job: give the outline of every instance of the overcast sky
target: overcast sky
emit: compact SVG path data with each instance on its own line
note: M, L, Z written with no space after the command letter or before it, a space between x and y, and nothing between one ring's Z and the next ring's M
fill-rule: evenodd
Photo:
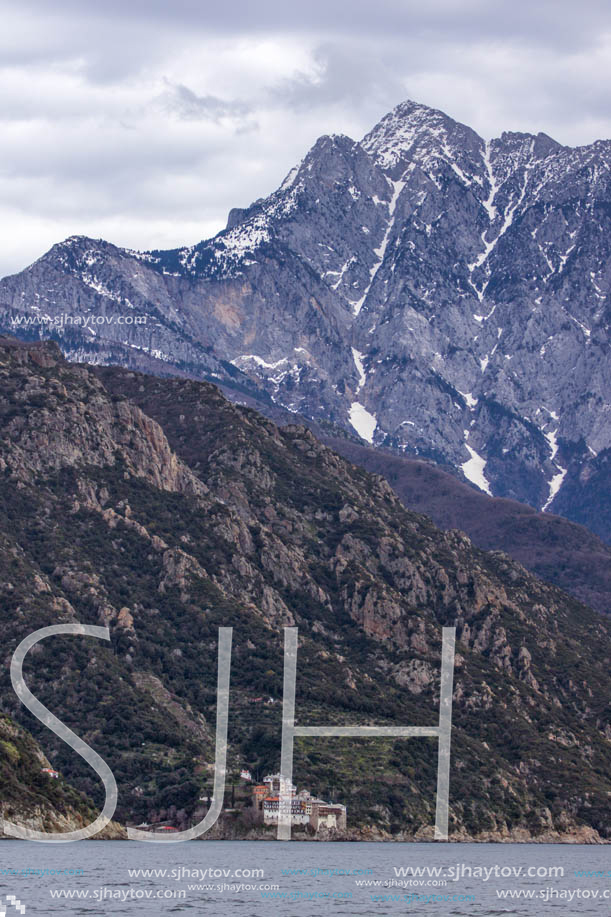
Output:
M433 106L468 124L487 138L506 130L544 131L564 143L580 144L611 135L611 4L606 0L534 0L463 0L336 0L213 2L206 0L3 0L0 36L0 276L21 269L67 235L86 234L138 249L192 244L224 228L228 210L270 193L321 134L340 131L358 139L385 113L406 97Z

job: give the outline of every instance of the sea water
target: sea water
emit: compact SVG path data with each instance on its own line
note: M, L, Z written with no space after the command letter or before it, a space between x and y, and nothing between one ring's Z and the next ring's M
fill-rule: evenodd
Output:
M530 915L550 917L611 914L611 850L610 846L505 844L279 842L275 841L156 843L120 841L85 841L68 844L49 844L8 840L0 842L0 913L34 915L136 915L209 914L218 917L310 917L332 914L342 917L363 917L371 915Z

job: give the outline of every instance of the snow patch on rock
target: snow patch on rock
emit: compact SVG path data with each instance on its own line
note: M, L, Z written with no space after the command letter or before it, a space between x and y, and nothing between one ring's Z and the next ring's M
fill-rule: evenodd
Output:
M373 438L375 430L377 426L377 418L369 412L366 409L361 403L355 401L351 405L349 413L349 421L358 434L363 439L368 443L373 444Z

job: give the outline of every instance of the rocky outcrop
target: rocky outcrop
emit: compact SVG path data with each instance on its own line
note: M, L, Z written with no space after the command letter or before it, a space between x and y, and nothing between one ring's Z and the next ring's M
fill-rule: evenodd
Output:
M127 401L112 402L106 397L99 382L85 370L58 363L59 350L54 348L26 347L16 349L10 341L0 339L0 375L3 381L3 401L1 405L5 443L0 470L16 482L31 482L37 476L80 465L107 466L122 463L126 472L146 479L161 489L199 495L208 489L173 454L160 426ZM61 366L60 378L49 380L41 370ZM22 370L16 379L7 366L9 360ZM76 386L79 391L79 400L72 395ZM90 423L95 414L95 424Z

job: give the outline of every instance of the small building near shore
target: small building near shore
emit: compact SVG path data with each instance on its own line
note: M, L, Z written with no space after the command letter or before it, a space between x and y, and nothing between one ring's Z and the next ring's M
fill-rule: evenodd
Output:
M283 811L290 816L290 825L310 825L315 832L324 829L341 831L347 828L347 808L343 805L334 803L315 797L307 790L303 789L297 794L295 786L285 777L277 773L264 778L264 784L253 786L254 807L263 814L264 824L277 824Z
M261 810L265 797L269 795L269 790L267 784L257 784L252 786L253 804L257 810Z

